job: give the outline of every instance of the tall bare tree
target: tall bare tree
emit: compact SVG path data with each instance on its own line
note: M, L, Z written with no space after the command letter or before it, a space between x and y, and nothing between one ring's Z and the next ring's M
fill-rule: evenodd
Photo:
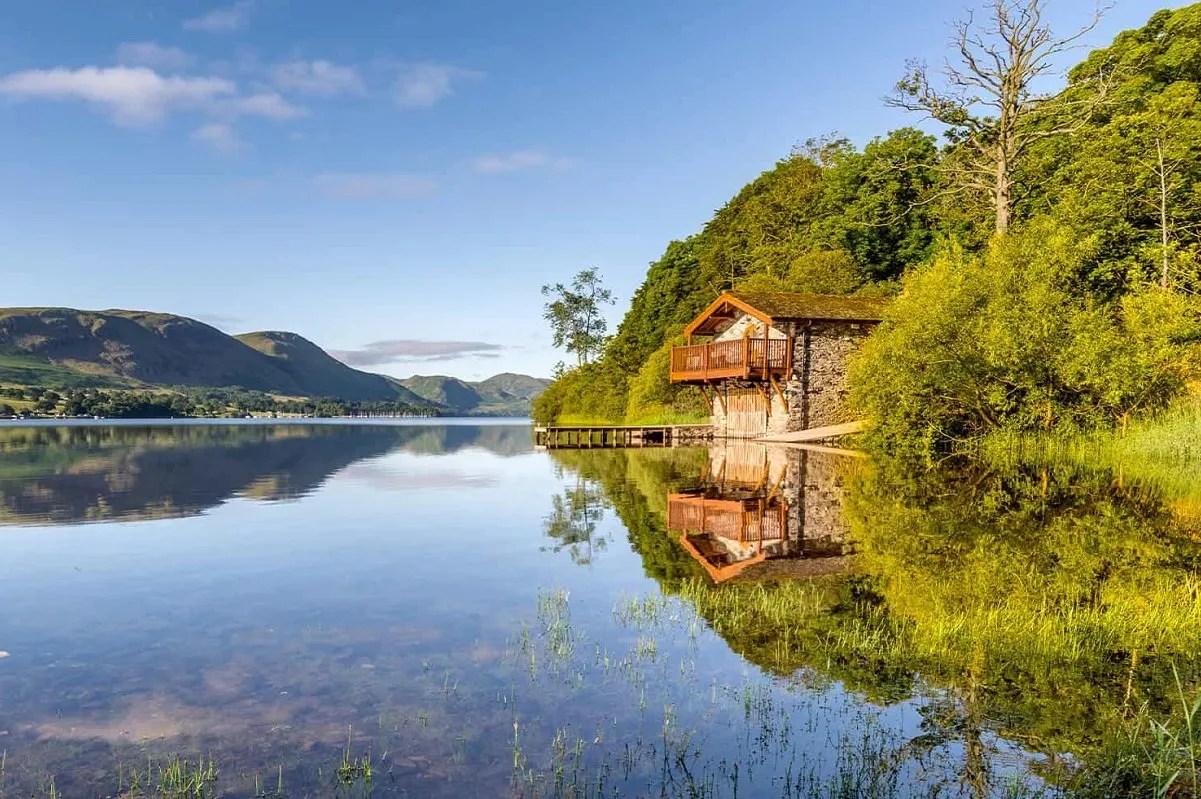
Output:
M985 9L988 18L977 24L973 14L955 23L953 41L954 59L944 63L941 85L936 86L924 62L909 61L906 72L887 101L890 105L923 113L948 127L951 139L961 147L962 158L952 160L957 164L956 187L985 193L994 209L996 233L1004 235L1010 227L1015 199L1015 173L1026 151L1036 140L1066 133L1079 127L1104 92L1093 92L1068 114L1061 105L1052 112L1046 96L1038 94L1034 85L1056 67L1057 55L1074 48L1097 25L1104 10L1098 6L1088 23L1069 36L1057 39L1044 19L1046 0L988 0Z

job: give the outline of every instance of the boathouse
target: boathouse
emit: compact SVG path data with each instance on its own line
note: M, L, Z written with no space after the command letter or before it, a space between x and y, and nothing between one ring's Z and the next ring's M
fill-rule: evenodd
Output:
M835 451L767 445L746 441L724 441L709 447L709 465L698 483L667 495L667 527L686 552L695 559L714 582L771 575L812 576L841 570L846 564L845 555L853 551L849 542L849 530L842 511L845 477L855 460Z
M850 421L845 410L849 358L881 318L885 300L827 295L735 290L723 293L684 329L688 344L672 348L670 380L700 386L710 405L714 434L719 437L750 438L807 430Z

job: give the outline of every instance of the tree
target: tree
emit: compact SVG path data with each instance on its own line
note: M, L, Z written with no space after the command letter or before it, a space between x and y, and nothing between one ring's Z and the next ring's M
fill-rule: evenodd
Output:
M947 165L955 170L955 188L985 193L993 209L995 233L1004 235L1010 227L1015 199L1015 176L1021 161L1034 142L1078 129L1104 93L1094 93L1065 115L1063 104L1052 104L1036 93L1034 84L1052 70L1057 56L1074 47L1099 22L1101 10L1095 12L1090 22L1066 38L1056 38L1043 19L1044 0L987 0L988 21L979 27L971 16L956 23L953 44L958 64L944 64L945 87L935 87L925 65L912 60L887 103L906 110L923 112L946 127L959 157L947 160ZM1094 77L1102 85L1100 73Z
M607 539L596 536L598 523L603 517L605 494L600 486L577 474L576 486L552 497L552 513L544 519L545 534L557 542L552 549L557 552L567 547L573 563L586 566L592 562L596 552L605 549Z
M861 153L846 147L830 153L823 171L822 219L817 224L823 250L843 250L850 254L863 278L873 280L896 279L907 267L926 260L934 238L931 200L938 180L938 152L934 137L912 128L902 128L869 142ZM804 290L846 293L850 291L813 288ZM812 265L809 272L820 271L820 265Z
M1018 232L996 240L978 257L952 246L905 280L905 293L890 306L883 324L868 340L851 368L852 399L862 417L871 421L876 439L898 451L928 452L1001 429L1045 432L1057 427L1082 429L1113 424L1130 414L1161 409L1184 391L1193 369L1192 349L1201 339L1201 306L1189 297L1147 285L1112 302L1080 288L1080 277L1088 258L1073 230L1048 219L1033 219Z
M606 341L607 322L602 313L602 306L615 304L611 291L604 287L602 279L595 268L588 268L576 273L569 288L562 283L541 286L542 295L549 298L544 307L544 318L551 324L554 345L576 355L578 365L582 366L589 363L603 348Z

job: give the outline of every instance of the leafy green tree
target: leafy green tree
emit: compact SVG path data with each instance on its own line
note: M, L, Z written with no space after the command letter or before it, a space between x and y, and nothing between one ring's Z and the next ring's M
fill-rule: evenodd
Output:
M577 273L569 287L561 283L542 286L542 295L548 299L544 307L544 317L551 325L554 345L576 355L578 365L582 366L590 362L603 348L606 341L607 322L603 314L603 307L614 303L611 291L604 287L602 278L595 268L586 268Z
M808 248L805 240L818 216L823 192L821 166L805 152L797 152L751 182L715 214L706 225L698 243L699 264L710 298L723 289L731 288L748 275L758 273L780 275L799 254Z
M1201 6L1196 5L1156 13L1143 28L1120 33L1110 46L1097 51L1070 73L1070 82L1054 103L1068 107L1096 101L1099 90L1091 76L1102 70L1110 74L1100 111L1072 136L1046 140L1033 149L1021 181L1045 187L1041 195L1029 198L1030 208L1048 208L1062 221L1073 226L1096 256L1089 269L1093 283L1117 294L1148 278L1184 290L1196 290L1201 226L1201 60L1196 55L1201 44Z
M999 429L1046 430L1057 424L1082 427L1113 422L1127 414L1162 407L1182 391L1193 370L1192 349L1201 339L1201 305L1194 299L1146 286L1112 303L1080 287L1084 255L1072 230L1049 220L1038 220L994 244L979 257L952 246L905 281L905 290L852 365L852 398L859 411L875 423L876 435L894 447L909 447L922 452Z
M648 357L629 382L626 418L632 422L645 421L655 418L688 416L700 419L707 417L709 412L703 397L698 389L689 385L670 383L671 350L673 346L683 344L683 337L677 327L674 335L668 337L667 341Z
M828 249L847 252L863 277L859 280L897 279L908 266L921 262L927 258L934 239L932 206L938 182L939 155L932 136L912 128L902 128L870 142L861 153L844 147L830 154L829 165L823 172L822 216L817 228ZM817 264L808 267L817 285L821 285L823 269ZM818 288L811 290L850 293L845 281L830 289ZM793 260L790 272L796 270L799 261ZM831 275L840 275L839 270L833 269Z

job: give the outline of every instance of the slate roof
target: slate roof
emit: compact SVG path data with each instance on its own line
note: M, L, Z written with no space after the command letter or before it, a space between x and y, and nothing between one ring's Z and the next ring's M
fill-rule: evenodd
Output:
M736 290L726 293L775 320L803 319L810 320L870 321L880 321L888 301L880 299L832 295L747 291Z

